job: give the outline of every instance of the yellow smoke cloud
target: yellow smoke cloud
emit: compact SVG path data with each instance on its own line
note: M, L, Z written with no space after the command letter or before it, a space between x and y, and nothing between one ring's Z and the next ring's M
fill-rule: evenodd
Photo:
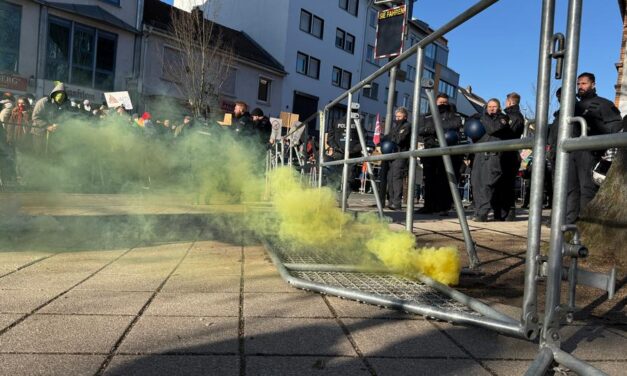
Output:
M287 242L292 246L314 247L319 251L345 252L354 257L356 252L362 252L361 259L365 263L373 255L390 270L409 276L419 273L426 275L444 284L453 285L458 284L461 268L461 263L458 251L455 247L429 248L415 248L415 236L408 232L395 232L390 230L387 225L372 214L363 215L356 219L340 210L337 206L334 192L327 188L318 189L306 188L301 185L294 171L286 167L272 171L270 179L271 200L279 221L278 235L281 240Z

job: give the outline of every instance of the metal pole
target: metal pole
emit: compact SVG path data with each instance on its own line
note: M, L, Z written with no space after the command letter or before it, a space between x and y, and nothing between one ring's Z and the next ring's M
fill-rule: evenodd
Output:
M375 155L367 157L350 158L346 161L354 164L369 161L369 162L378 161L390 160L413 157L428 157L441 156L446 154L451 155L461 155L471 153L509 151L517 151L523 149L527 149L533 147L533 141L528 139L511 139L513 140L495 141L481 143L451 146L436 148L415 150L389 154ZM343 160L338 161L332 161L324 163L324 166L330 166L344 164Z
M565 69L562 89L562 97L559 121L558 145L556 155L556 165L554 185L553 206L551 221L550 245L546 286L545 316L541 338L541 344L547 344L558 349L560 345L559 323L560 319L559 311L562 274L562 250L564 238L561 229L565 221L568 177L569 154L562 149L561 143L572 135L569 119L574 114L575 98L575 89L577 71L579 48L582 6L582 0L570 0L568 11L566 49L564 65Z
M371 178L371 183L375 200L377 206L379 217L382 218L384 214L383 213L383 208L381 200L379 194L377 185L372 167L372 165L368 162L362 162L367 164L367 171ZM368 156L366 140L361 127L360 121L356 119L356 128L362 150L362 154L365 156Z
M388 88L387 104L386 111L386 115L384 129L384 135L389 134L393 118L394 105L395 105L394 101L396 86L397 66L393 66L390 70L390 76Z
M556 361L560 364L579 375L600 376L607 376L607 374L600 370L583 361L576 358L570 354L566 352L559 349L553 349L553 354Z
M555 12L555 0L543 0L542 19L538 68L536 104L535 137L533 151L534 160L533 173L531 179L530 203L527 247L524 291L522 313L522 322L528 333L532 332L534 338L537 334L539 321L537 310L537 280L539 264L538 260L541 238L542 205L545 173L545 146L547 142L548 126L548 114L550 99L551 51Z
M544 376L553 361L553 354L550 348L544 346L541 350L527 370L524 376Z
M604 150L611 147L622 148L627 147L627 135L626 131L621 133L595 136L581 137L564 140L562 143L563 150L569 152L583 150Z
M349 91L347 101L346 126L345 130L344 161L349 158L350 148L350 143L351 125L352 121L351 116L351 108L353 93ZM348 183L348 169L354 166L347 163L344 163L342 173L341 200L341 208L344 213L347 207L346 203L347 199Z
M325 152L325 124L327 111L326 109L320 112L319 143L318 172L317 170L318 176L318 187L321 188L322 184L323 167Z
M424 48L419 48L417 52L416 61L416 74L414 86L412 105L411 133L410 144L410 151L416 150L417 142L417 135L419 127L420 115L420 105L421 86L424 61ZM417 158L412 156L409 160L408 183L408 190L406 216L406 230L413 233L414 203L414 192Z
M458 186L450 155L444 155L442 156L451 192L460 224L463 233L465 245L469 259L469 268L472 269L476 268L480 262L476 252L475 245L471 235L459 193ZM445 147L447 146L441 121L438 110L434 93L432 88L427 88L426 92L433 117L436 132L440 146Z

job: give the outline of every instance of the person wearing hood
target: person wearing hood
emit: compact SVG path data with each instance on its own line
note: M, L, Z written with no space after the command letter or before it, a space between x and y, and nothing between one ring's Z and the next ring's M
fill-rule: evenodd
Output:
M437 213L443 216L447 215L453 203L452 197L448 183L447 174L442 157L422 157L421 161L423 165L424 183L424 206L416 213L423 214ZM442 93L437 96L436 101L438 109L438 115L441 121L444 132L456 132L458 140L462 122L461 117L456 113L455 109L449 102L449 95ZM433 114L429 114L424 118L423 124L418 133L426 148L436 148L440 146L437 137ZM458 182L460 177L459 173L463 159L461 156L451 156L451 157Z
M389 202L388 209L396 211L401 209L403 190L403 182L407 169L408 159L401 158L389 161L389 166L387 176L387 186L389 198ZM411 125L408 120L408 110L404 107L398 107L395 112L395 119L390 129L389 133L382 137L382 141L389 141L396 145L399 152L407 151L410 147L410 143Z
M500 153L496 152L482 152L474 154L473 166L471 176L471 181L475 210L475 214L473 220L477 222L486 222L489 210L500 205L495 203L495 190L502 173ZM485 134L476 142L479 143L503 140L506 135L510 132L509 125L509 117L501 111L499 99L493 98L487 101L485 113L480 116L480 121L485 129ZM495 219L500 219L498 214L495 209Z
M575 116L580 116L586 119L588 136L616 133L622 129L622 119L620 112L610 100L598 96L596 92L595 74L586 72L579 75L577 81L577 96L579 100L575 105ZM598 151L576 151L569 154L570 161L568 174L567 193L566 224L574 224L579 216L580 211L594 198L598 189L592 178L592 170L599 161L603 153ZM573 130L573 138L581 135L580 124L575 124Z
M67 100L67 94L63 83L58 83L51 92L49 96L39 99L35 104L32 115L31 132L33 139L33 148L36 153L41 153L45 151L47 147L46 143L49 134L55 132L58 128L58 121Z

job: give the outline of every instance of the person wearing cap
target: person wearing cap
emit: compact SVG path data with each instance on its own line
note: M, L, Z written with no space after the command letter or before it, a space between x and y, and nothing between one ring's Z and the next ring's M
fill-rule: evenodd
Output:
M254 130L259 136L260 141L262 144L267 146L271 145L275 142L271 137L272 130L272 126L268 117L264 115L263 111L259 108L254 108L251 113L252 121Z
M36 153L44 153L47 149L47 142L49 134L55 132L58 127L57 122L67 100L67 95L64 84L60 82L53 88L49 96L39 99L35 104L32 115L31 132L33 139L33 148Z

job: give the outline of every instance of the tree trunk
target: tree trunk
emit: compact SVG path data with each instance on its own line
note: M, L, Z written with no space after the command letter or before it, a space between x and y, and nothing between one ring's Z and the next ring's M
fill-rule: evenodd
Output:
M591 258L606 263L614 263L624 271L627 267L627 149L621 149L614 160L605 180L596 196L582 212L582 218L577 224L581 230L583 243L589 248Z

